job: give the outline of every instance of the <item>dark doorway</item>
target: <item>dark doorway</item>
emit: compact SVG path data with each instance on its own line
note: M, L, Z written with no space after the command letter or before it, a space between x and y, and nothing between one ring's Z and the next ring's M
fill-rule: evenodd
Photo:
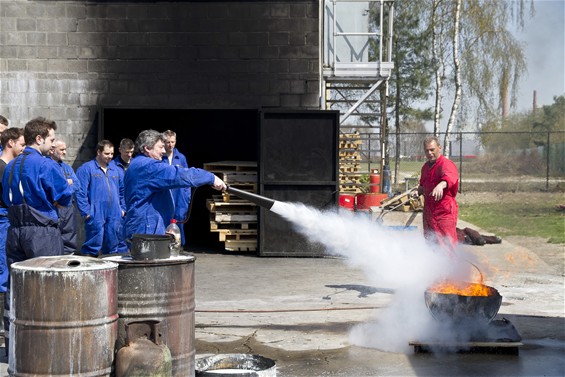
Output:
M186 156L190 166L201 168L204 163L220 161L257 161L258 148L257 143L258 138L257 133L258 109L238 110L192 109L146 109L124 108L102 108L101 113L100 138L114 142L116 152L122 138L131 138L134 142L139 132L148 129L163 131L170 129L177 133L177 148ZM210 214L206 206L206 199L216 192L210 187L203 186L194 191L190 217L184 228L190 249L203 247L223 250L224 244L219 242L217 234L210 232Z

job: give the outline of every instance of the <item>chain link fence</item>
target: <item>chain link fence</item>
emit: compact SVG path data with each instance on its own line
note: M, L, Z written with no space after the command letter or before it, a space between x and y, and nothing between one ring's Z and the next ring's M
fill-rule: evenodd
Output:
M532 191L565 191L565 131L533 131L531 132L461 132L452 134L449 143L449 157L458 166L460 177L460 191L497 191L501 192ZM358 188L358 191L367 191L370 174L388 165L391 172L391 188L393 192L404 191L417 185L421 167L425 160L422 142L430 133L409 133L389 134L384 146L378 132L356 132L344 135L340 138L340 180ZM357 169L348 168L345 172L341 167L350 163L354 155ZM443 145L445 135L439 135L439 140ZM341 140L356 140L353 144Z

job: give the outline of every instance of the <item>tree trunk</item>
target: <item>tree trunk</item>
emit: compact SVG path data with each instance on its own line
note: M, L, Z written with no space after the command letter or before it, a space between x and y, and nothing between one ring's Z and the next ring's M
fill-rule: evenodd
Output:
M444 153L448 158L450 155L450 148L449 139L453 129L457 116L462 94L461 74L459 56L459 32L460 24L461 0L456 0L456 4L454 18L455 16L452 45L453 47L453 62L455 82L455 93L450 115L446 129L444 144Z
M433 0L432 3L431 28L432 32L432 59L435 71L435 80L436 86L435 91L434 114L434 135L438 137L440 128L441 103L442 99L442 86L443 88L442 76L444 68L443 59L441 52L441 47L442 41L441 22L438 22L438 11L441 0ZM438 34L438 28L440 28L439 35Z

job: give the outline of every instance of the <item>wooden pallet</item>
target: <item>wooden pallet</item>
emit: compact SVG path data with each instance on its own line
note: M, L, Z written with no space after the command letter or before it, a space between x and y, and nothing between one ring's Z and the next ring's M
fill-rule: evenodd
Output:
M340 140L353 139L360 139L360 133L357 131L356 131L352 133L341 133L339 134L339 138Z
M340 151L339 156L340 161L358 161L362 160L362 157L356 152L341 152Z
M344 184L340 184L339 186L339 190L340 192L349 193L361 193L362 191L360 187L356 185Z
M359 171L359 167L357 166L352 166L340 165L339 170L340 173L356 173Z
M257 241L257 229L243 230L232 230L226 229L228 230L219 230L217 231L220 243L227 240L234 241Z
M214 172L220 178L227 184L231 185L240 184L246 184L257 185L257 172Z
M257 241L241 240L226 240L225 243L225 249L229 251L243 251L256 252L257 250Z
M227 222L221 223L214 221L210 221L210 231L225 230L242 230L257 229L257 222Z
M257 162L253 161L219 161L217 162L204 163L203 166L204 169L212 172L257 172Z
M257 184L253 183L231 183L230 186L237 189L248 192L255 193L257 192ZM238 198L236 195L230 194L228 192L224 192L222 193L223 199L224 200L222 201L229 202L231 198Z
M230 198L229 201L220 200L216 199L206 199L206 206L210 212L221 212L225 213L242 212L251 212L256 211L256 204L255 204L243 199Z
M358 162L353 161L353 162L346 161L342 160L340 160L339 163L339 168L346 167L351 167L360 168L361 164Z
M211 213L211 217L210 220L219 223L244 223L257 222L257 212L247 212L229 213L225 213L217 212L215 213Z

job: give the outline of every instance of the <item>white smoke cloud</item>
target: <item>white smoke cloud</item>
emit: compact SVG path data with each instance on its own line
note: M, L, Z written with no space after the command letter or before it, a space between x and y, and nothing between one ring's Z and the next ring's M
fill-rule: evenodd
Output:
M461 338L461 335L445 327L450 325L433 319L425 303L424 292L435 282L449 278L464 281L471 281L475 268L466 259L450 256L445 251L435 248L425 241L421 232L392 230L373 221L367 217L350 212L323 211L297 203L289 203L275 202L271 210L291 222L297 231L307 237L310 241L322 244L328 253L344 257L347 264L362 270L371 284L375 286L394 290L393 299L387 307L376 312L377 317L374 321L355 326L350 333L350 342L356 345L394 352L409 352L409 342L420 339L433 339L447 341Z

